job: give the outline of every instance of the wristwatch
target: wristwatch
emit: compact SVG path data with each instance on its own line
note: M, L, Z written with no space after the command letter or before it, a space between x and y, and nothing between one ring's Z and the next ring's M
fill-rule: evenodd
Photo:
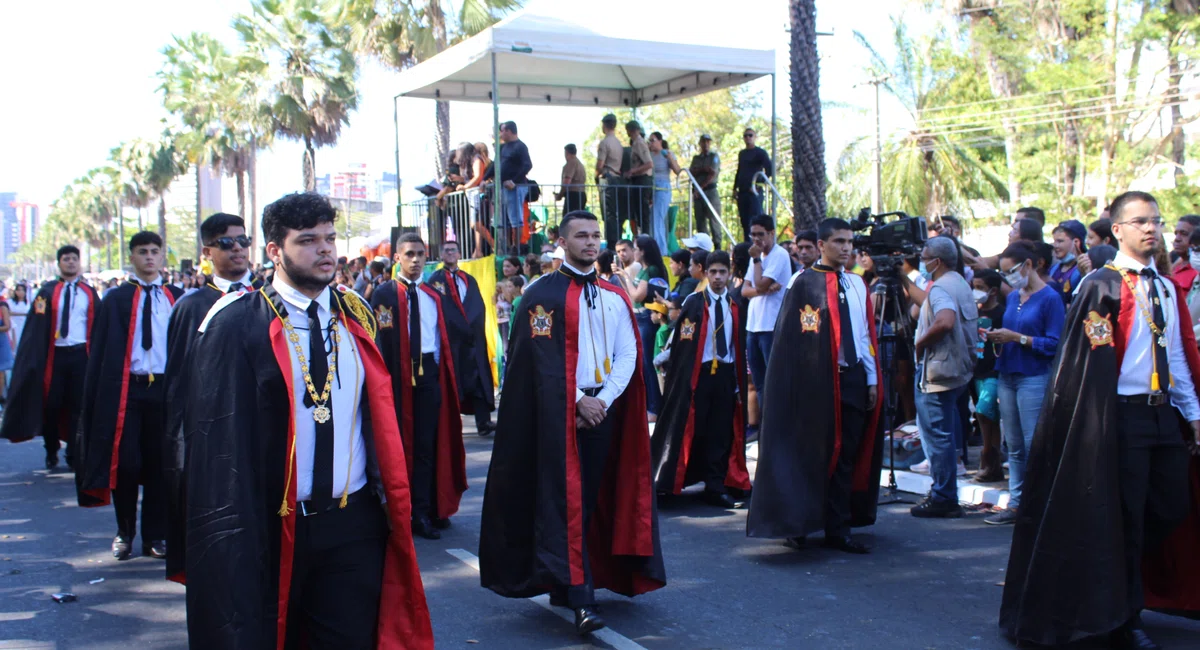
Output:
M758 264L762 263L762 259L757 257L756 258L752 258L752 262Z
M1027 346L1028 342L1028 336L1024 335L1021 335L1019 341L1020 345L1023 346Z

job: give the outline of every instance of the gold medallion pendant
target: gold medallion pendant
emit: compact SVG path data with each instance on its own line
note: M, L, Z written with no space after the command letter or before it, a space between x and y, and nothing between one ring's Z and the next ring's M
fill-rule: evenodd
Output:
M318 424L323 424L329 421L331 417L331 410L325 405L317 405L313 412L313 418Z

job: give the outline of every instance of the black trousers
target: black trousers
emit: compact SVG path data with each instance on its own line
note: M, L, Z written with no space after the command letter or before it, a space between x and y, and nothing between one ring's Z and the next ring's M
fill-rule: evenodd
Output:
M139 485L143 486L141 525L143 544L166 539L167 503L163 470L164 450L163 446L165 414L165 382L160 374L151 385L144 376L131 376L127 395L125 420L118 455L117 484L112 496L119 534L132 541L136 530Z
M626 188L619 186L627 183L621 176L609 174L604 177L607 184L603 192L602 202L606 244L610 250L615 250L616 243L620 240L624 227L625 222L629 219L628 193Z
M733 363L718 363L716 374L711 374L711 361L702 364L693 396L694 409L694 434L691 450L691 463L696 463L698 471L690 474L702 478L708 492L726 493L725 482L733 434L733 420L737 402L737 386Z
M414 518L425 517L436 518L436 478L437 430L442 398L442 393L439 378L439 365L431 352L421 355L423 372L415 376L415 385L413 389L413 430L412 434L413 472L411 483L412 514Z
M635 187L630 187L631 219L636 226L638 234L653 234L651 227L653 188L653 175L644 175L631 178L628 182Z
M860 364L841 373L841 387L842 391L841 416L842 432L841 447L833 474L827 483L825 506L825 533L827 537L845 536L850 533L851 510L850 506L854 466L863 440L866 421L867 390L865 368Z
M577 451L580 463L583 524L584 537L582 558L585 580L584 584L567 588L566 593L568 606L574 608L595 605L593 582L587 544L587 533L597 502L600 488L607 465L611 445L613 424L611 416L607 416L602 423L591 429L577 429L576 434Z
M375 647L388 527L385 513L378 499L374 495L351 503L344 509L333 509L310 517L297 514L292 579L288 611L286 649L291 650L369 650Z
M50 389L44 404L42 429L45 449L49 453L58 451L60 447L60 437L69 443L68 455L72 453L74 446L75 434L81 415L85 376L88 357L86 344L58 347L55 351Z
M750 190L743 189L738 191L736 198L739 217L743 230L744 236L748 241L750 230L750 223L753 218L763 213L763 196Z
M1186 517L1189 506L1188 471L1189 456L1180 431L1181 421L1177 411L1169 405L1154 406L1118 403L1119 467L1128 582L1128 597L1132 607L1139 611L1144 604L1141 567L1143 550L1157 548Z
M564 194L564 206L563 208L564 214L577 210L582 210L586 209L586 192L579 190L566 190Z

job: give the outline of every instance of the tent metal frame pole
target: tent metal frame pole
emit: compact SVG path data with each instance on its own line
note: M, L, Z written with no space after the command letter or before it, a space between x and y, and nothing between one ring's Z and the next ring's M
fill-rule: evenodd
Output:
M777 177L779 169L777 162L777 130L776 103L777 97L776 74L771 72L771 157L773 172L773 176ZM777 202L776 197L772 194L771 201L771 215L777 219Z
M396 218L398 227L403 227L402 218L402 204L400 192L400 153L399 140L398 117L398 99L401 95L395 95L393 99L394 142L395 146L395 175L396 173L395 185L397 196Z
M500 153L499 106L497 70L497 59L496 54L493 50L490 54L491 72L491 89L493 113L493 162L494 168L493 189L494 193L493 200L494 209L492 216L494 236L493 255L498 254L500 238L502 234L507 244L507 221L504 217L502 187L502 163ZM497 222L504 226L496 226Z

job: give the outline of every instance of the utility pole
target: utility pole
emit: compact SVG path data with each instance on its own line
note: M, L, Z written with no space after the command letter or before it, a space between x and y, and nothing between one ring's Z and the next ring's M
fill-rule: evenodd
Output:
M874 92L875 144L873 152L873 162L872 211L874 215L883 213L882 198L882 149L881 126L880 95L880 86L890 80L891 76L878 76L855 86L868 85L874 86Z

